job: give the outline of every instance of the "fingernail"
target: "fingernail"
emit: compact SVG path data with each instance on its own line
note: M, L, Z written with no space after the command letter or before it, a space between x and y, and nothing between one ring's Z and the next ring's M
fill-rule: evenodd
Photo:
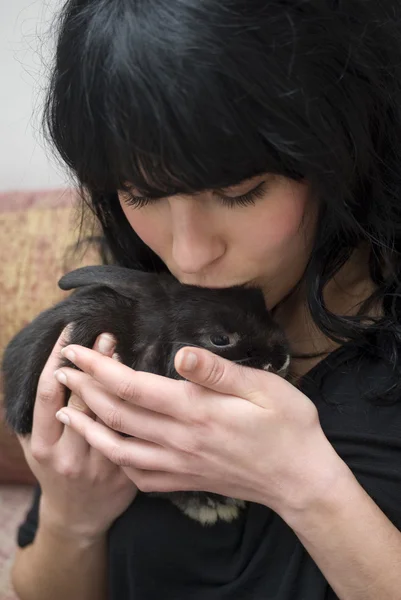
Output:
M75 352L68 348L68 346L64 348L61 351L62 356L66 357L66 358L72 362L74 362L76 357Z
M181 368L182 368L187 371L191 371L196 367L198 360L197 355L192 352L187 352L181 362Z
M55 378L61 383L65 385L67 384L67 378L63 371L57 370L54 373Z
M109 353L113 348L115 344L114 340L110 335L106 334L102 334L99 339L98 344L98 349L100 353L105 354Z
M73 323L69 323L64 329L63 331L63 335L66 336L73 331L74 325Z
M62 411L58 411L55 416L61 422L66 425L70 425L70 419L67 414L66 414Z

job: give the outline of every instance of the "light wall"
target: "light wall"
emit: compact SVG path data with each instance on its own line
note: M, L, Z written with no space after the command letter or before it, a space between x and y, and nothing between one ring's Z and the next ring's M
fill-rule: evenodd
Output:
M47 81L49 58L54 47L50 27L55 11L61 7L64 0L0 0L0 191L20 189L36 189L57 187L68 185L68 176L47 147L40 130L40 123L43 94Z

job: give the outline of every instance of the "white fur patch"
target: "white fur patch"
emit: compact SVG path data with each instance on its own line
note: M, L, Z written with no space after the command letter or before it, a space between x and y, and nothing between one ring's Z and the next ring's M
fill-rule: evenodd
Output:
M207 506L203 506L199 507L195 506L189 506L184 509L184 513L188 516L198 521L203 525L214 525L218 519L228 522L230 522L238 517L240 509L245 506L245 503L238 501L238 505L229 505L216 503L216 507L214 508Z
M286 360L284 364L279 370L277 373L277 374L281 375L281 374L285 375L287 372L290 362L290 356L288 353Z

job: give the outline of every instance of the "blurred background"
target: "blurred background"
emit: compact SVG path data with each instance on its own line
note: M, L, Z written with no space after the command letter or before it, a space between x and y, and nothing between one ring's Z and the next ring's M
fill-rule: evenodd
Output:
M42 106L54 49L54 15L64 4L64 0L0 0L0 364L4 350L14 335L42 311L62 299L64 294L57 285L60 276L72 268L98 263L99 257L95 251L73 261L65 260L78 238L76 214L76 197L64 168L46 144L41 129ZM4 396L2 388L2 374L0 370L0 600L17 600L10 576L15 553L18 528L23 521L32 500L33 488L36 481L28 466L17 438L4 421Z
M67 185L67 177L63 170L46 147L40 129L41 105L46 84L51 54L54 47L51 26L54 14L63 4L63 0L0 0L0 192L25 189L47 189Z

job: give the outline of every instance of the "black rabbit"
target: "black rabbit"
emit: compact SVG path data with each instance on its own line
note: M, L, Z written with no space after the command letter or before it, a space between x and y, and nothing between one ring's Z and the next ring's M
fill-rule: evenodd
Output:
M64 290L79 288L67 298L40 314L14 337L6 348L2 365L4 381L6 421L15 432L23 435L31 433L34 405L39 377L60 333L67 324L73 323L69 343L92 347L98 335L104 332L112 333L117 341L116 350L122 363L135 369L154 373L181 380L174 367L174 356L179 349L188 345L203 347L228 359L254 368L268 370L285 377L290 361L288 345L284 335L267 311L262 293L259 289L240 287L213 289L181 284L170 274L151 274L115 266L95 266L77 269L62 277L58 286ZM186 514L204 524L214 523L218 518L229 521L237 517L244 501L204 492L172 492L151 494L168 498ZM68 360L62 359L59 366L73 366ZM66 390L66 405L70 393Z

